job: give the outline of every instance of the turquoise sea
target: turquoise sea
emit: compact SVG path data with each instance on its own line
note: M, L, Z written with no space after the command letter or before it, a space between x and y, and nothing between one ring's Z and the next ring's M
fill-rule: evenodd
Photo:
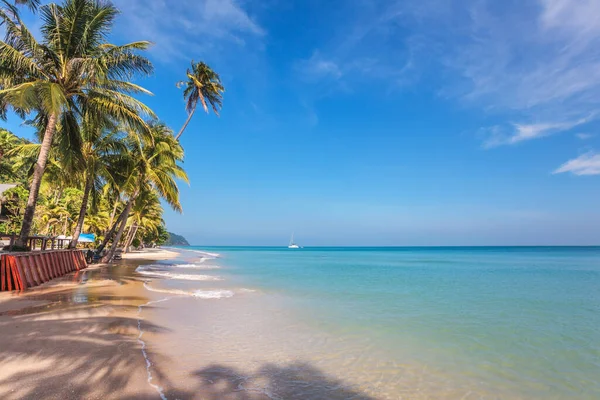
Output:
M363 380L369 398L556 398L591 399L600 398L600 247L320 248L293 249L269 247L192 247L182 250L182 259L174 263L198 265L198 269L186 268L184 273L216 277L221 280L166 279L150 284L175 291L210 290L205 293L228 294L218 301L221 308L237 297L256 309L243 311L249 319L260 318L265 328L279 333L282 343L288 338L296 352L334 373L337 379L354 383ZM223 332L235 332L234 321L216 320L214 324L223 323ZM194 317L188 315L178 328L193 331ZM197 316L206 324L212 323L205 313ZM270 349L267 345L258 350L266 358ZM227 362L243 362L232 353ZM169 261L157 267L170 272ZM290 398L312 398L299 392ZM324 339L318 343L311 340L321 335ZM260 316L261 309L273 316ZM277 325L278 319L286 319L285 324ZM274 358L281 357L283 346ZM232 307L223 312L236 313ZM417 392L413 385L423 385ZM251 343L255 334L248 335Z

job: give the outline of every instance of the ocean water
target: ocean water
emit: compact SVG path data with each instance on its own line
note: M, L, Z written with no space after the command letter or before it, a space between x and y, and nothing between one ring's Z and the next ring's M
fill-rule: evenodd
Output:
M275 399L376 399L431 398L600 399L600 247L360 248L310 248L291 250L286 248L194 247L183 250L181 259L137 269L148 281L146 287L158 296L175 296L153 312L168 323L177 339L152 342L156 349L178 357L181 368L172 372L172 379L191 389L196 383L189 376L204 376L207 383L225 379L236 390ZM210 385L203 390L217 390Z

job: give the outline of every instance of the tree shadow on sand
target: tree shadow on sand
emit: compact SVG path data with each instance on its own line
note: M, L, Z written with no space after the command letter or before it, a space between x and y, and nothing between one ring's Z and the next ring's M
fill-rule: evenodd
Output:
M90 398L109 399L150 399L159 398L157 392L148 385L144 359L138 342L137 307L132 305L120 308L129 309L131 317L115 316L95 303L69 307L65 311L41 312L25 315L0 317L0 399L86 399ZM143 326L144 331L159 334L167 332L166 328L144 321ZM153 374L157 380L171 385L159 369L153 368ZM187 393L181 392L182 397L190 397Z
M245 373L230 367L219 365L213 365L195 372L194 375L200 379L200 390L202 394L198 398L209 400L260 400L267 399L306 400L375 400L375 399L351 387L348 383L327 375L322 371L305 362L296 362L283 366L267 363L254 373Z

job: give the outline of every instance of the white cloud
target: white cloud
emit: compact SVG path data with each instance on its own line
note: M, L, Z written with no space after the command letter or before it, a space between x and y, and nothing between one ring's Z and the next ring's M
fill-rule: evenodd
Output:
M589 152L567 162L553 172L555 174L557 174L569 172L575 175L581 176L584 175L600 175L600 154L592 152Z
M527 141L544 137L560 132L569 130L575 127L589 122L594 117L590 116L579 120L563 122L526 124L513 124L509 129L501 126L495 126L488 128L484 128L481 132L484 139L483 148L491 148L506 145L512 145Z
M578 139L583 140L587 140L595 136L595 135L587 133L578 133L575 135Z
M229 44L243 46L250 40L263 37L267 32L246 12L236 0L181 0L177 1L159 0L115 0L116 6L123 11L118 21L117 30L133 40L149 40L155 43L154 54L166 61L174 58L191 59L199 53L218 49L222 46Z
M411 84L427 73L427 86L448 99L457 99L492 116L515 122L513 126L503 128L506 134L502 143L509 144L546 136L570 129L568 121L576 121L596 113L600 108L600 0L538 0L502 2L494 0L464 0L458 8L451 2L440 0L388 0L352 2L336 14L340 28L319 46L323 60L335 60L336 69L330 68L329 78L343 76L349 87L358 79L368 76L374 82Z

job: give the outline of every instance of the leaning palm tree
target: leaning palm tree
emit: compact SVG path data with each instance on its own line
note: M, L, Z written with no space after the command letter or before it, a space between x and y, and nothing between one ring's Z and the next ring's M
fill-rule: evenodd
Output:
M180 164L183 160L184 155L183 148L173 136L172 132L165 124L153 122L150 130L151 134L148 138L133 132L129 133L129 153L130 161L127 170L127 177L123 187L124 191L128 197L117 232L110 249L103 259L102 262L110 262L114 256L126 226L135 201L140 194L145 191L154 191L177 212L182 211L179 201L179 192L176 180L180 179L189 182L186 174Z
M69 246L71 248L76 248L80 235L82 231L91 195L94 205L97 206L98 195L107 182L114 183L114 176L116 171L112 170L118 166L117 160L121 159L128 149L123 142L121 137L116 129L110 129L110 121L92 121L84 119L81 130L83 142L82 145L82 153L83 159L81 175L83 177L84 185L82 203L79 213L72 240Z
M178 141L187 127L196 110L198 104L200 101L205 112L209 113L209 104L215 114L219 116L219 111L222 106L222 95L225 89L221 82L219 75L203 62L196 63L192 60L191 69L187 69L187 80L178 83L177 87L185 87L183 95L186 102L186 110L188 114L188 118L176 137Z
M106 40L118 11L110 2L98 0L65 0L61 5L53 4L42 6L39 11L42 19L41 35L42 39L39 43L23 22L15 8L0 7L0 23L5 31L5 38L0 43L0 112L9 106L22 115L35 113L44 126L39 156L36 162L18 244L23 245L30 233L40 186L55 133L70 135L77 141L78 134L78 118L82 115L105 115L129 126L137 132L148 132L144 116L154 116L153 112L131 94L149 93L144 89L127 81L139 74L149 74L153 71L150 61L137 53L148 48L150 42L136 42L120 46L109 44ZM78 146L73 146L73 155L78 151Z
M129 231L125 240L124 247L124 252L128 252L134 239L139 232L146 233L153 233L158 234L158 227L163 226L165 222L162 217L163 211L158 195L153 191L143 191L137 197L133 205L129 219Z

